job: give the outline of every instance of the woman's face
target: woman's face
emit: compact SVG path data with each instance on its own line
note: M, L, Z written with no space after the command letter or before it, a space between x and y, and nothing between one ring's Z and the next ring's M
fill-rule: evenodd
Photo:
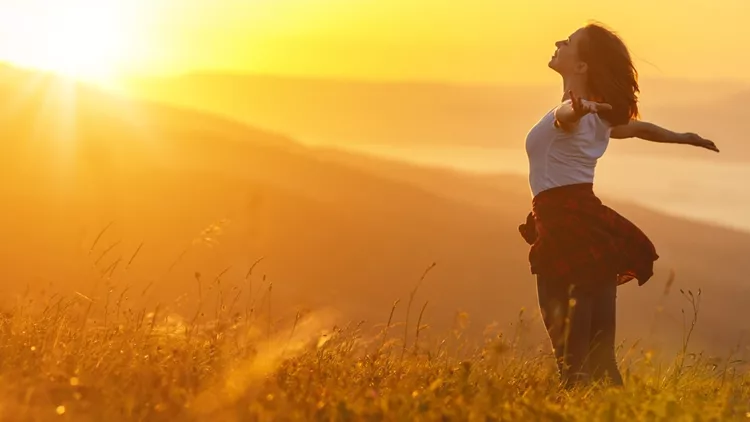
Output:
M581 40L585 35L584 28L580 28L571 35L568 39L556 42L556 51L549 62L548 66L563 76L569 76L575 74L585 73L586 68L586 64L580 60L578 52L578 46Z

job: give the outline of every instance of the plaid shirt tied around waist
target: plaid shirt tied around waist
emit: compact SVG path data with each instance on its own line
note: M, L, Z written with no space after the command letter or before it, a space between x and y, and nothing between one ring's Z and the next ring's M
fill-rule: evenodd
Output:
M619 286L635 278L641 286L652 277L654 263L659 257L652 242L638 227L617 212L603 204L593 191L593 183L557 187L540 193L532 200L532 212L527 215L526 223L519 225L519 232L530 246L529 261L532 274L549 276L573 282L591 275L617 275Z

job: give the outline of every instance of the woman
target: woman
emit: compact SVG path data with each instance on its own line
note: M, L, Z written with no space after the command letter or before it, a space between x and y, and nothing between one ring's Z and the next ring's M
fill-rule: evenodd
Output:
M566 40L555 43L557 48L548 65L562 76L565 95L561 104L548 112L528 133L526 147L530 165L529 179L533 196L532 211L518 230L531 246L529 254L531 272L536 275L540 309L557 359L563 384L568 387L584 382L608 380L619 386L623 381L617 367L615 355L616 287L635 278L641 286L653 275L653 264L659 257L647 236L628 220L603 204L594 194L593 183L597 160L604 154L610 138L636 137L657 142L695 145L719 152L712 142L692 133L678 134L647 122L639 122L637 73L627 48L617 35L599 25L591 24L579 29Z

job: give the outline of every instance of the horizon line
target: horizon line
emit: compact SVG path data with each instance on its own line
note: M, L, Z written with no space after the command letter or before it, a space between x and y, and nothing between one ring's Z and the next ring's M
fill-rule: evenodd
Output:
M175 79L194 77L241 77L262 79L291 80L315 82L345 83L375 85L396 85L456 87L469 88L506 88L510 87L521 88L553 88L559 86L559 82L545 81L527 81L514 83L510 81L468 81L427 78L422 79L408 78L371 77L352 75L318 74L307 74L291 72L276 72L233 69L223 69L218 68L198 68L181 71L162 72L154 71L136 71L128 72L124 71L116 79L125 85L129 82L136 80ZM736 85L750 89L750 79L698 77L641 76L638 81L667 81L689 83L714 83ZM74 79L87 84L101 85L90 80L69 75L64 75L54 71L20 64L5 60L0 60L0 67L10 68L30 72L61 76L67 78Z
M199 68L184 71L166 72L133 72L124 79L174 79L199 76L213 76L261 78L285 80L296 80L355 83L378 85L422 85L484 88L489 87L549 87L558 86L559 82L543 81L532 82L528 81L515 83L510 81L468 81L426 78L422 79L406 78L371 77L351 75L319 74L307 74L291 72L277 72L214 68ZM679 81L689 83L720 83L746 86L750 88L750 79L701 77L640 76L639 81Z

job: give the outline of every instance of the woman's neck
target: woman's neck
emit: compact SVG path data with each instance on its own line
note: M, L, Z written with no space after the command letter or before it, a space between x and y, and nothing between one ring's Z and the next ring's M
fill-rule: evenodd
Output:
M576 77L567 78L563 77L563 96L562 101L569 100L569 92L573 92L578 98L588 99L589 95L588 90L584 79Z

